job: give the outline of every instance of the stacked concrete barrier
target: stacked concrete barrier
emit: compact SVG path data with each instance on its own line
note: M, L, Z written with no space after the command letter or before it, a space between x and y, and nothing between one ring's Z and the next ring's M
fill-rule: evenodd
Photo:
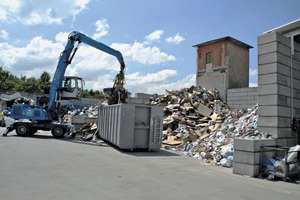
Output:
M234 156L233 173L235 174L244 175L252 177L255 177L259 175L261 150L261 146L273 146L277 143L275 139L252 139L236 138L234 141Z
M258 98L258 88L256 87L252 87L248 88L244 88L228 89L227 92L227 105L232 109L246 109L251 107L257 104Z
M279 146L294 146L297 142L297 137L291 130L292 117L300 118L300 44L294 42L295 51L293 57L291 54L291 40L280 33L275 32L271 32L258 37L258 60L259 64L258 71L259 95L258 101L259 107L259 131L271 133L277 140ZM293 78L291 81L291 72L292 74ZM293 84L292 90L291 88L291 84Z

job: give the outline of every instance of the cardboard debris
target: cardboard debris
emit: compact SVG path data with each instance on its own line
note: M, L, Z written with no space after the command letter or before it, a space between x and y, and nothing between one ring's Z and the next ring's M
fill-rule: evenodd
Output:
M165 149L174 149L186 155L203 160L208 163L214 163L218 165L225 163L223 166L230 167L232 163L233 149L233 139L237 137L254 138L269 138L271 134L257 132L258 110L258 106L256 105L246 110L230 110L228 106L222 102L216 89L210 90L206 90L200 87L191 86L193 87L183 89L179 91L168 91L163 95L153 95L147 104L164 106L163 135L163 143Z
M85 141L89 141L93 139L96 139L97 135L97 124L95 123L90 123L86 124L82 125L79 130L70 134L69 138L74 138L79 139Z

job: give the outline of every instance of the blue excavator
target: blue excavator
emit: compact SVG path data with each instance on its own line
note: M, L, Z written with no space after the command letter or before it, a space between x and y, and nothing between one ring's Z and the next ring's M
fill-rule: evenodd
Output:
M39 99L39 103L36 105L18 104L14 104L11 109L11 118L16 120L9 126L8 126L2 136L7 136L8 133L15 130L18 136L31 136L39 130L50 131L54 137L59 138L70 132L72 126L62 123L59 119L59 114L60 102L63 100L80 99L83 91L83 82L82 78L74 76L64 76L66 69L71 63L78 49L79 43L84 43L97 49L107 53L116 57L120 64L120 72L116 75L113 86L112 88L105 88L104 92L107 96L109 105L121 103L125 103L129 93L124 87L124 77L125 65L122 54L118 51L79 32L74 31L69 34L67 43L59 58L58 64L50 87L50 96Z

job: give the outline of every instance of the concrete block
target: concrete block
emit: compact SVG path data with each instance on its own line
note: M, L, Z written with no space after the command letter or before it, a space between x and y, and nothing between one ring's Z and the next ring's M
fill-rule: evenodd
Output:
M256 153L252 152L242 151L235 150L234 152L233 159L234 157L234 162L242 163L247 164L255 165L260 164L260 152L254 152Z
M243 92L250 92L255 91L257 87L249 87L247 88L240 88L240 91Z
M290 59L290 55L286 55L279 53L277 53L277 62L287 66L290 66L291 60Z
M258 77L258 83L261 87L261 85L272 84L276 84L278 81L278 74L276 73L272 73L274 74L268 73L270 74L266 74L260 75Z
M275 105L265 106L261 105L263 106L259 106L258 110L259 116L276 116L289 117L291 115L291 111L290 107L277 106Z
M294 78L293 81L293 88L299 90L300 92L300 80L298 80ZM299 74L300 76L300 73Z
M247 96L252 97L253 97L254 100L257 95L258 97L258 91L259 90L255 91L249 92L251 91L247 92Z
M277 74L277 84L283 85L289 87L291 87L291 78L288 76L283 75L281 74Z
M258 62L259 66L264 64L275 63L277 62L277 53L275 52L270 52L272 53L264 54L259 54L258 57Z
M249 108L257 104L257 100L247 100L246 103L247 105L251 105L250 106Z
M290 66L290 56L284 55L277 52L270 52L272 53L264 54L259 54L258 57L258 62L259 66L264 64L275 63L280 63L287 66Z
M296 109L294 109L294 117L296 118L300 118L300 109L298 108ZM300 104L297 105L300 106Z
M267 85L260 85L259 88L259 96L262 95L277 95L290 96L290 87L284 86L285 85L273 84L269 84Z
M298 144L297 138L278 138L277 143L278 146L289 147L290 147L294 146Z
M127 103L134 104L146 104L144 103L149 102L149 99L142 98L130 97L129 97L127 101L129 102Z
M277 96L278 100L278 105L280 105L290 107L291 105L290 99L292 99L288 96L279 95Z
M278 95L274 94L276 95L259 95L258 99L258 103L260 106L263 105L276 105L290 107L291 104L290 99L288 96Z
M298 89L294 88L293 91L293 98L296 99L300 99L300 89Z
M277 37L277 34L275 33L267 33L269 34L265 34L257 37L257 42L258 46L260 46L264 44L270 43L276 41Z
M275 138L290 138L295 137L295 136L294 132L293 134L290 127L281 128L275 127L259 126L258 130L260 131L258 132L266 132L270 134Z
M259 90L258 88L259 94L258 92L259 96L262 95L275 95L273 94L277 95L278 93L278 86L276 84L273 84L269 85L259 85Z
M71 119L71 123L74 124L81 124L92 123L96 123L97 121L97 117L93 117L79 116L72 116Z
M239 101L241 97L239 96L235 96L231 97L228 99L226 100Z
M260 55L270 53L275 51L281 54L288 56L290 56L290 52L291 52L290 46L287 46L287 44L281 43L277 41L272 41L272 42L264 44L259 46L258 51L258 55Z
M276 145L276 140L272 139L251 139L239 138L235 138L234 141L234 151L238 150L239 151L255 152L259 152L261 146L267 146Z
M245 92L235 92L234 95L235 96L237 97L244 96L248 93Z
M280 117L266 116L268 117L263 116L259 116L258 125L258 126L271 127L280 127L285 128L290 127L290 118L288 117Z
M264 64L259 66L258 69L258 75L269 74L274 73L278 73L283 75L290 76L290 66L283 65L279 63L267 63L269 64Z
M277 52L287 56L290 56L291 54L290 42L287 43L289 44L283 43L276 43L278 44L277 47Z
M278 101L278 96L276 95L259 95L258 98L258 102L259 106L266 105L277 105Z
M141 98L148 99L149 100L152 96L152 94L139 93L135 93L135 97L137 98Z
M290 39L287 37L279 33L275 32L270 32L272 33L269 33L262 35L257 38L257 41L258 45L261 45L275 41L275 40L279 42L280 43L286 44L289 48L290 46Z
M259 167L261 166L257 165L245 164L244 163L234 162L233 165L233 174L244 175L244 176L257 177L259 174Z
M277 49L278 44L277 44L276 40L272 40L274 41L270 41L269 43L266 43L259 45L258 51L258 55L271 53L272 52L276 51Z
M204 116L210 116L212 112L212 109L208 108L210 107L204 106L204 105L200 103L200 104L197 109L200 114Z
M291 95L290 90L291 92L291 88L287 86L281 85L278 84L278 94L277 92L278 95L289 96L290 98Z

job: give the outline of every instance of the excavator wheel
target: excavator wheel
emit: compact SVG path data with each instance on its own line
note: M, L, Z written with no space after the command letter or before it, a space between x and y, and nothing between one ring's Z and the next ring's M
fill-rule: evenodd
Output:
M20 123L16 125L16 131L17 135L22 136L28 136L30 132L30 128L29 125L28 125L25 123Z
M65 130L60 126L54 126L51 131L52 135L56 138L62 138L64 135L65 134Z

